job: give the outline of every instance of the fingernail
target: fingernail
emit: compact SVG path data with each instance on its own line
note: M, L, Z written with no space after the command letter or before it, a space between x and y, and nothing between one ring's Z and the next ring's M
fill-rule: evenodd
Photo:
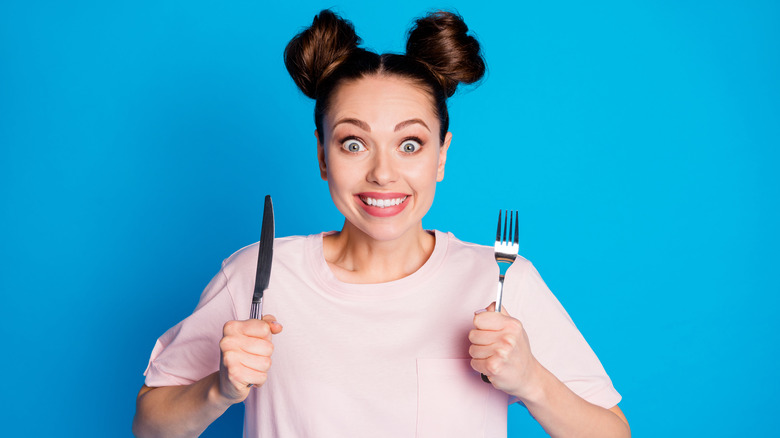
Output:
M475 314L476 315L487 311L487 309L480 309L474 312Z

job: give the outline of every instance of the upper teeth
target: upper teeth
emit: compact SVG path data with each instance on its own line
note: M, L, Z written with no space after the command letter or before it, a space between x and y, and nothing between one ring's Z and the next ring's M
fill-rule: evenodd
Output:
M403 202L404 202L407 196L403 196L405 197L390 199L378 199L367 197L362 197L362 199L366 204L377 207L382 208L398 205Z

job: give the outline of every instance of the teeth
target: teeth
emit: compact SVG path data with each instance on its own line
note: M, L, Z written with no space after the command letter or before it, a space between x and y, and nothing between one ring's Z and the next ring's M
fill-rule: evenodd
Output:
M407 196L401 198L389 199L378 199L367 197L361 197L361 200L368 205L375 206L375 207L384 208L401 204L403 202L406 200Z

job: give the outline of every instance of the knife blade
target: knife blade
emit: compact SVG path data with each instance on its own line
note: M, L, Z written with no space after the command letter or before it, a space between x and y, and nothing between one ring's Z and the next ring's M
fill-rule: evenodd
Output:
M262 318L262 305L263 295L269 284L273 257L274 229L274 217L272 201L270 195L266 195L263 214L261 233L261 238L258 247L258 257L254 291L252 299L252 305L250 313L250 318L258 319Z

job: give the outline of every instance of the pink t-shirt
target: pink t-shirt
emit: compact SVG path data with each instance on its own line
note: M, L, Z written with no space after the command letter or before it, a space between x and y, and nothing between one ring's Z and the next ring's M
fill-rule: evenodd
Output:
M338 281L323 258L322 234L275 239L271 283L264 297L264 313L275 315L285 329L273 338L275 349L267 382L247 397L244 431L245 437L505 437L508 396L482 381L478 373L470 369L467 337L475 311L494 301L498 271L492 248L458 241L452 234L435 231L436 243L431 257L417 272L399 280L378 284L349 284ZM219 343L225 321L248 319L255 277L257 243L232 254L206 288L194 313L159 337L151 356L145 382L149 387L190 384L219 369ZM621 400L599 361L530 262L519 257L506 274L503 302L510 314L522 321L536 358L572 390L590 402L610 409Z

